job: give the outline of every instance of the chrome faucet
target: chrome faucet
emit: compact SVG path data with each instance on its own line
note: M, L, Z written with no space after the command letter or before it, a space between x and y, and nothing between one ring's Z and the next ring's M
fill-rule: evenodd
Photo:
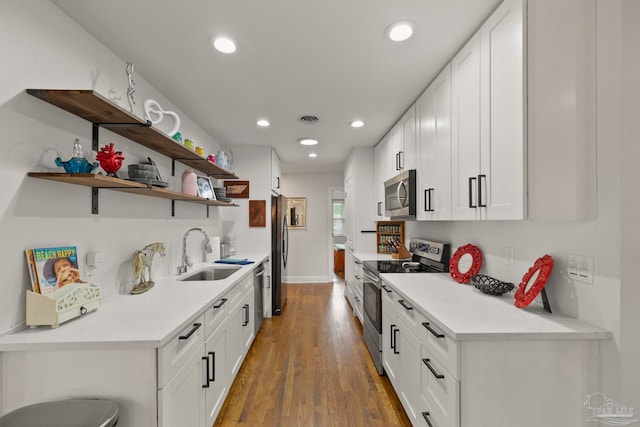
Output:
M193 262L191 258L187 256L186 249L186 243L188 235L192 231L199 231L203 234L205 238L205 242L204 249L206 253L212 253L212 248L209 239L208 235L204 229L198 228L191 228L184 234L183 241L182 264L177 268L178 274L182 274L187 272L188 268L193 267Z

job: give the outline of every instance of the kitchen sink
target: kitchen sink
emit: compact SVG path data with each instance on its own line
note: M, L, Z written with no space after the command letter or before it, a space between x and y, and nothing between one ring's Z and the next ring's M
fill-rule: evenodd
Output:
M211 267L191 274L179 280L182 281L201 281L222 280L227 278L240 269L242 267L234 266L228 267Z

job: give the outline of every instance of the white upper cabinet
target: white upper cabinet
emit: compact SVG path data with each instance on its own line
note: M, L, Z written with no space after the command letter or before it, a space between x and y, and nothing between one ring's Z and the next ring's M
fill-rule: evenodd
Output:
M352 150L346 162L345 169L345 221L344 225L347 249L356 252L363 252L375 246L375 217L373 209L374 205L374 189L372 185L374 181L374 160L373 156L374 152L373 147L357 147Z
M477 193L477 182L480 171L480 36L477 32L451 61L452 87L452 219L479 219Z
M594 219L596 215L596 70L596 0L530 0L527 7L527 109L528 203L529 220L577 220Z
M523 98L524 88L524 77L523 68L524 58L522 2L518 0L505 0L457 55L452 60L452 219L464 220L495 219L524 219L525 170L523 117L525 113Z
M281 174L280 161L275 151L276 150L271 149L271 186L272 192L278 195L281 194Z
M393 156L391 152L390 134L388 134L374 147L374 183L375 187L374 192L374 198L376 219L377 221L389 219L385 214L385 198L384 183L388 178L389 180L392 167L391 166Z
M416 121L415 104L408 109L402 117L390 131L390 141L391 161L391 170L387 178L388 179L406 170L415 169L416 165Z
M524 76L523 5L522 0L505 0L480 29L481 73L481 135L480 174L478 180L478 204L482 219L525 219L526 172L525 161L524 119L526 112L524 98L525 85Z
M429 86L416 103L416 112L418 131L418 161L417 165L418 183L418 201L416 219L421 220L451 220L451 67L449 63L440 74Z

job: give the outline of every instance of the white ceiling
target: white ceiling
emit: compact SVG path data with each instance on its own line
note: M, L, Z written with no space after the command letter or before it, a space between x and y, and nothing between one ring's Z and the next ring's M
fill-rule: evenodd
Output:
M62 10L124 60L135 62L135 70L224 146L243 145L272 145L281 159L283 173L342 171L343 163L352 147L375 145L497 5L499 0L257 0L51 0ZM384 37L385 27L398 20L411 20L418 25L417 33L405 43L392 42ZM238 50L233 56L219 53L208 46L212 35L228 35L237 41ZM321 144L312 148L300 146L296 141L304 136L319 139ZM301 115L317 115L320 121L314 125L298 123ZM347 124L356 118L365 120L365 127L356 130ZM266 129L255 126L257 118L267 118L273 124ZM320 156L314 160L307 157L311 150Z

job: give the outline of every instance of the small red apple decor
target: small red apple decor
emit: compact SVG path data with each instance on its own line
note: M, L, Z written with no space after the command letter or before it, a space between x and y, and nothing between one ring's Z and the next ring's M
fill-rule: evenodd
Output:
M111 143L100 148L100 151L96 154L96 159L99 163L101 168L110 176L117 177L116 172L121 168L124 158L121 151L115 151L114 145L115 144Z

